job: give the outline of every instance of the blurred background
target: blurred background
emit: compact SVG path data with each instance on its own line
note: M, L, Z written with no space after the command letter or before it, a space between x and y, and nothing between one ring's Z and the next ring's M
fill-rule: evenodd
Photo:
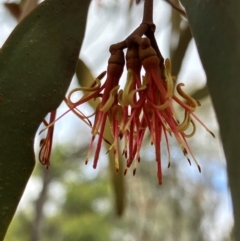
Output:
M219 135L218 125L206 85L206 77L197 53L196 46L189 29L187 20L163 0L155 0L154 9L154 21L156 25L156 38L164 58L170 58L173 66L172 74L178 76L177 82L185 83L185 91L200 101L202 105L197 111L197 115L216 135L215 139L198 124L196 134L188 140L192 150L202 169L201 174L193 163L191 167L183 155L174 138L170 138L171 159L172 163L171 167L167 169L167 153L164 140L162 146L163 185L159 187L156 176L155 153L147 135L141 154L142 158L135 177L129 172L124 178L121 172L116 174L110 161L112 153L107 154L103 146L97 170L93 169L91 159L86 167L84 163L89 143L91 138L91 129L70 112L57 122L55 128L53 149L50 168L47 170L38 162L5 239L7 241L46 241L50 240L67 241L96 241L107 240L140 241L144 240L183 241L233 241L232 232L233 228L232 205L227 182L226 165ZM70 90L80 85L85 86L90 84L94 78L107 68L107 61L109 57L109 46L123 40L141 23L143 3L136 5L132 0L94 0L90 7L85 37L81 52L76 74L71 85ZM18 22L27 1L0 1L0 44L2 45ZM84 113L92 114L94 102L84 107ZM39 140L43 138L36 133L35 149L38 154ZM59 108L58 116L68 109L63 103ZM122 77L122 84L126 78L126 72ZM126 161L122 158L123 167ZM174 0L175 4L180 4Z

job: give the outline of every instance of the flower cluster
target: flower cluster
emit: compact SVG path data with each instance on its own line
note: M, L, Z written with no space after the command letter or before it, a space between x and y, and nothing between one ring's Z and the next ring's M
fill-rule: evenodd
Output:
M144 137L147 130L150 132L151 142L155 149L158 183L162 184L161 153L161 143L162 137L165 138L168 154L168 166L170 166L170 150L169 146L168 135L171 135L175 137L183 153L191 164L188 154L190 154L201 172L201 170L188 144L187 139L194 135L196 128L194 120L198 120L204 128L214 136L212 132L198 119L194 112L200 103L185 93L182 88L185 85L181 83L175 87L180 97L177 97L174 93L174 83L175 79L171 74L171 64L168 58L161 67L160 60L149 39L139 37L128 47L125 58L123 49L113 50L109 59L107 71L102 73L89 87L82 87L72 90L65 101L69 107L80 118L90 125L92 129L92 137L87 155L86 164L92 151L96 136L98 136L97 144L94 157L93 168L97 167L101 146L103 141L107 141L104 137L104 131L106 124L108 118L114 140L110 145L109 150L113 149L115 156L115 165L117 172L119 168L119 163L118 158L119 154L118 145L119 140L123 140L123 148L122 153L126 159L126 167L124 173L126 174L129 167L133 166L133 174L135 175L137 166L140 161L140 153ZM78 109L83 103L96 98L101 100L96 109L94 123L92 126L87 117ZM180 122L177 117L172 103L175 102L184 110L184 119ZM119 81L124 70L125 62L127 70L127 79L124 88L120 89ZM71 100L72 94L78 91L83 91L83 95L78 101L74 102ZM142 67L145 71L145 75L141 79L141 71ZM106 81L102 81L106 74Z

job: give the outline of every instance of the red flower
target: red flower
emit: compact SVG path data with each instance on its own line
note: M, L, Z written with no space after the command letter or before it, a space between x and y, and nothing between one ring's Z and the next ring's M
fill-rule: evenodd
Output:
M119 121L115 112L119 109L117 93L119 88L119 81L123 71L125 61L124 60L124 55L122 50L118 50L110 56L108 63L107 75L105 83L101 85L100 81L106 73L100 75L93 83L90 88L78 88L72 91L69 96L67 102L70 107L81 119L85 120L88 118L82 114L79 110L76 110L76 106L77 107L91 99L101 98L101 101L96 110L95 115L95 119L94 123L92 127L92 138L87 155L86 160L86 165L88 162L88 160L91 153L96 135L98 135L98 139L96 151L95 151L93 167L96 168L103 138L105 139L103 135L107 119L108 117L112 126L112 130L114 137L114 141L113 146L117 156L118 152L117 147L117 140L119 135L118 128L118 123ZM71 95L78 90L84 91L84 95L78 102L74 103L70 101ZM118 170L119 165L116 160L116 169Z
M54 125L50 124L50 126L44 118L43 122L45 126L46 126L48 131L47 132L46 138L41 139L40 144L39 159L41 163L41 164L45 165L47 169L49 168L50 164L50 156L52 148L52 144L54 129ZM56 114L56 110L50 113L50 116L49 123L53 123L55 122Z
M161 143L163 135L166 142L168 154L168 167L170 167L170 151L168 139L168 135L173 135L177 141L183 153L191 164L188 154L189 152L201 173L201 169L192 152L187 141L188 138L194 135L196 128L194 118L209 132L214 136L212 132L197 118L194 112L200 103L185 93L182 89L183 83L177 85L176 89L178 93L185 101L182 100L174 94L174 82L175 78L171 76L171 64L169 59L166 59L164 65L160 61L148 38L135 38L134 43L128 47L126 55L126 64L128 72L127 79L124 89L119 91L119 81L121 77L125 63L124 58L124 54L122 50L118 50L111 54L108 63L107 72L102 73L92 84L90 87L82 87L74 89L65 100L69 107L75 114L92 128L92 137L86 159L86 165L92 150L96 135L98 135L97 145L94 157L93 167L96 168L103 139L107 142L104 136L104 130L106 125L106 121L109 120L114 141L110 145L109 151L113 148L115 155L115 165L117 172L119 168L118 158L119 154L118 145L118 141L124 139L123 155L127 158L125 173L134 162L133 173L135 175L137 166L140 161L140 153L145 133L148 129L151 137L151 144L154 146L157 166L157 175L159 184L162 184L161 149ZM101 100L96 109L94 124L92 125L88 118L78 109L83 103L96 98ZM44 149L51 150L51 144L47 140L43 139L42 146L40 153L41 162L48 166L49 152ZM184 111L184 117L181 123L177 118L173 105L173 101L177 103ZM83 97L78 102L71 102L71 95L77 91L84 91ZM141 80L140 73L143 66L145 73ZM107 73L106 80L102 85L101 81L106 73ZM190 134L185 133L190 127L192 130Z
M135 174L137 165L140 160L140 152L145 131L148 129L151 135L151 141L155 148L155 152L157 165L157 174L160 185L162 182L161 157L161 143L162 135L164 135L167 144L168 156L168 166L170 166L170 154L168 138L168 133L174 135L178 143L184 154L190 162L188 156L188 152L190 153L198 167L199 171L201 171L200 167L192 153L186 138L192 136L195 132L195 125L192 116L199 120L192 112L201 104L183 92L181 88L183 84L177 85L177 91L187 102L185 103L173 94L174 79L171 75L171 62L166 58L165 65L165 71L161 74L159 59L155 51L151 46L150 41L146 38L138 40L138 49L134 47L128 50L127 57L128 76L124 90L120 92L120 101L124 110L124 123L123 131L125 138L125 145L124 154L128 159L125 174L135 159L133 174ZM181 124L177 118L172 103L173 99L185 110L185 116ZM147 73L140 82L140 69L141 63ZM191 134L184 133L192 124L193 129ZM201 121L200 123L212 134Z

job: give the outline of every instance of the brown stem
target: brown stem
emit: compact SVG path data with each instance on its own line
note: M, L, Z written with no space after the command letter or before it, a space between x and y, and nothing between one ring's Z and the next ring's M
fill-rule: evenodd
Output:
M153 0L145 0L144 5L144 9L142 22L139 27L134 30L125 40L116 44L110 46L110 50L109 48L110 53L114 53L116 51L120 49L123 49L130 46L135 43L136 36L137 37L141 37L144 35L150 39L152 47L154 48L160 60L160 68L163 74L164 64L164 59L158 47L155 37L154 33L155 31L155 26L153 22Z
M150 31L153 32L155 31L155 26L153 23L153 0L145 0L144 5L143 19L142 22L139 27L134 30L125 40L120 42L116 44L111 45L109 51L111 52L109 53L114 53L116 50L123 49L132 44L133 40L137 37L141 37L145 34Z
M139 27L134 30L126 39L116 44L111 45L109 51L111 52L109 53L114 53L116 51L120 49L123 49L127 47L132 44L133 40L137 37L141 37L150 29L155 29L155 25L152 23L153 24L147 23L141 23Z
M149 31L146 34L146 36L150 39L151 43L151 45L154 49L155 50L160 61L160 69L163 70L164 68L164 59L158 47L157 43L154 33L155 32Z
M148 28L146 32L144 34L150 39L152 47L154 48L157 53L158 58L159 56L160 62L160 69L163 70L164 68L164 59L158 47L155 37L154 33L155 31L155 26L153 23L153 0L145 0L144 5L144 10L142 24L148 24Z
M153 0L145 0L144 3L144 7L143 18L142 22L144 23L146 22L153 23Z

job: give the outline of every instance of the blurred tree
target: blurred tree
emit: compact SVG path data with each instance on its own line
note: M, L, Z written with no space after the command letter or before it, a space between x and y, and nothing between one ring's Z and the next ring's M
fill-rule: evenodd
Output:
M70 148L66 151L64 147L56 147L53 154L54 165L48 171L38 165L32 177L42 181L42 188L37 199L32 203L28 204L29 208L21 211L15 218L6 237L6 241L22 240L26 241L53 240L64 240L89 241L110 240L114 241L121 240L145 240L154 241L158 239L164 240L199 241L209 241L208 227L213 221L219 199L218 195L211 184L211 176L204 176L204 182L194 180L190 177L179 175L180 170L174 159L172 166L164 177L164 184L160 189L153 174L155 172L154 161L142 162L137 174L134 178L130 175L126 176L127 196L127 210L121 219L116 218L112 204L112 197L109 184L107 171L102 170L93 177L87 175L80 160L84 159L85 148L81 149ZM29 236L30 230L38 230L39 235ZM42 217L41 222L37 222L36 215ZM44 186L47 191L43 197ZM40 210L38 203L42 203ZM55 208L51 212L51 207Z
M35 171L36 177L42 181L42 188L37 199L31 204L34 208L29 216L29 210L20 212L10 228L5 240L20 240L20 236L24 241L55 240L68 240L85 241L109 240L111 223L107 221L107 217L106 213L109 212L109 195L109 185L106 179L102 177L99 173L96 178L92 179L82 174L81 167L79 163L79 154L76 159L76 154L82 153L82 150L78 150L77 153L73 153L67 158L62 150L56 148L53 157L56 162L53 168L46 170L39 166ZM56 183L64 190L64 195L60 201L54 196ZM56 211L53 215L47 211L50 205L58 207ZM25 231L25 234L18 236ZM28 233L32 233L31 237Z

